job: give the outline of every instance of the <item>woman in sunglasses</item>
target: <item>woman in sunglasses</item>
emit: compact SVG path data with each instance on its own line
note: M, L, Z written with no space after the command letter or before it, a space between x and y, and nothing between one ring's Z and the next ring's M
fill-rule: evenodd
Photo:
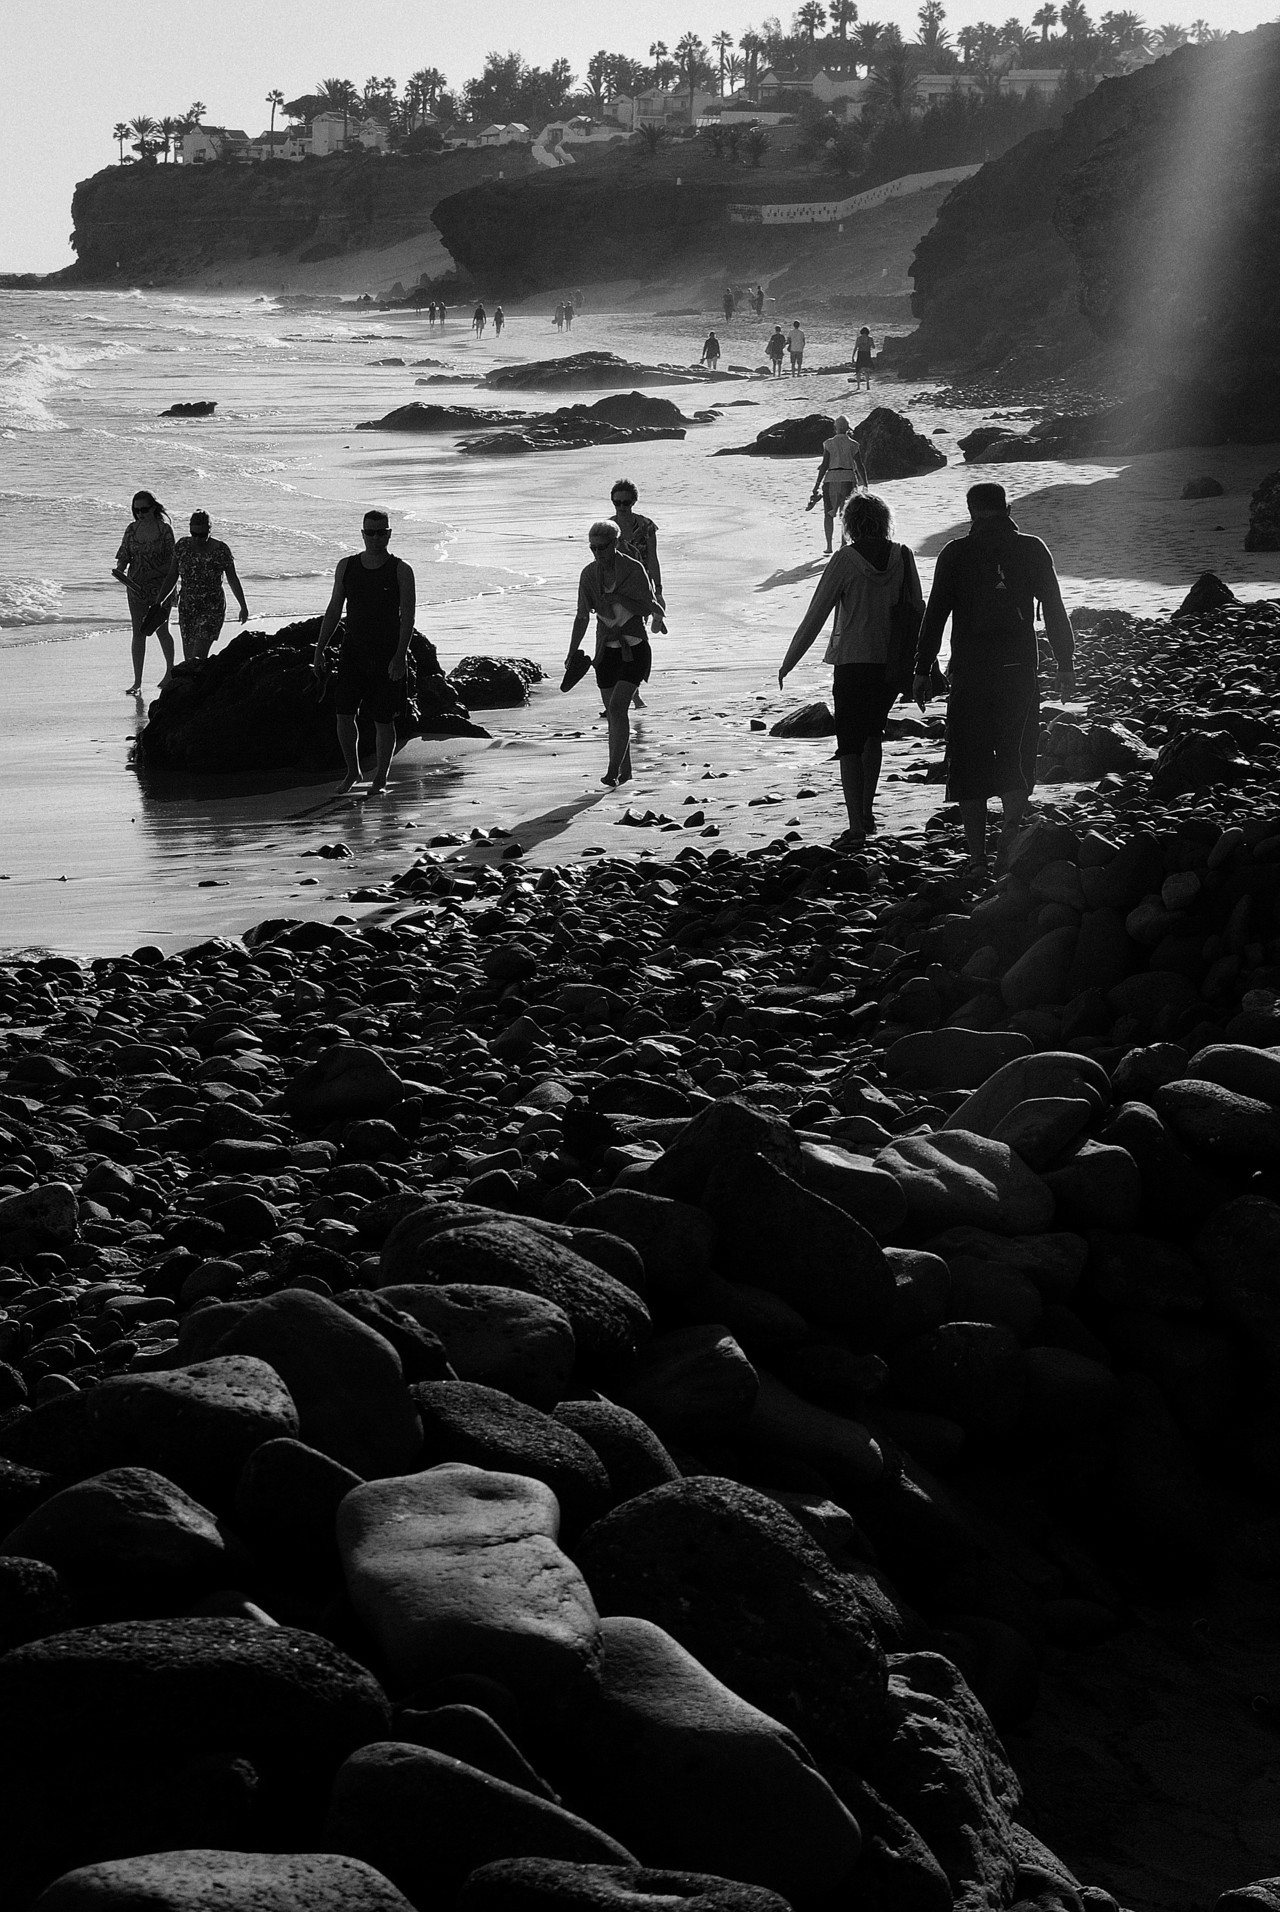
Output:
M612 520L593 523L587 535L593 559L580 574L577 608L565 665L568 675L593 613L596 617L595 672L608 720L609 760L602 782L611 787L631 780L629 706L651 670L651 652L644 619L662 611L644 567L619 549L618 528Z
M148 612L166 594L162 588L172 565L175 543L167 513L149 491L135 492L132 502L132 522L126 530L117 553L112 576L125 585L132 627L132 655L133 677L126 694L139 695L146 647ZM174 660L174 648L167 607L155 628L166 667L159 686L162 690L171 678Z
M248 618L247 604L231 550L223 541L211 538L209 514L201 509L190 516L190 535L177 542L171 567L160 592L165 597L180 583L178 611L184 661L202 663L220 633L227 612L222 581L224 576L240 606L239 622L243 624Z

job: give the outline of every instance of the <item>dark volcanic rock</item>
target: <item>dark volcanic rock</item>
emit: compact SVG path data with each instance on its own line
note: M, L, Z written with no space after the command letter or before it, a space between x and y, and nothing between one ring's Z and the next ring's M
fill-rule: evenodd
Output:
M764 1888L709 1875L647 1868L584 1864L545 1858L499 1860L476 1869L467 1880L458 1901L459 1912L649 1912L656 1902L673 1912L678 1905L690 1912L790 1912L789 1902Z
M149 1854L76 1869L60 1878L40 1897L42 1912L165 1912L412 1912L408 1901L384 1876L359 1860L331 1853L269 1854L200 1848Z
M389 1708L373 1677L315 1634L238 1619L173 1619L76 1629L18 1648L0 1659L0 1705L7 1727L0 1749L0 1785L23 1840L7 1842L0 1858L6 1903L25 1904L33 1891L72 1867L171 1845L243 1845L255 1836L285 1848L317 1843L329 1785L343 1758L389 1729Z
M835 734L836 728L834 716L825 701L819 700L790 713L770 727L769 735L779 737L823 737Z
M379 419L360 422L354 429L362 431L384 430L420 433L470 431L503 426L517 427L527 422L529 414L467 406L455 406L413 401L390 412Z
M576 1555L600 1612L645 1617L668 1632L732 1690L798 1734L818 1757L857 1762L880 1730L884 1716L887 1667L856 1585L837 1571L795 1520L764 1495L725 1479L699 1477L652 1490L616 1509L582 1536Z
M242 631L199 668L179 666L170 684L150 707L147 723L137 738L137 761L148 773L222 773L284 769L317 772L342 769L342 758L334 727L334 679L318 686L309 665L320 620L307 620L273 633ZM403 715L397 719L397 745L419 736L488 736L486 731L470 723L466 709L445 678L430 642L415 632L410 648ZM362 746L373 747L373 720L362 719ZM336 651L330 651L330 668L336 664Z
M703 375L685 368L634 364L608 352L590 351L544 361L525 362L496 368L485 375L484 384L493 390L590 389L621 384L637 386L705 382Z
M470 710L516 707L528 704L528 690L546 676L540 665L526 658L477 656L466 656L449 672L447 680Z
M216 401L176 402L159 415L163 417L209 417L216 411Z
M1196 618L1238 601L1231 589L1214 572L1205 572L1199 576L1178 607L1171 615L1175 618Z
M826 414L810 414L802 418L786 418L760 431L752 445L719 449L715 456L738 455L764 457L790 457L821 458L825 441L834 432L834 418Z
M1243 548L1250 551L1273 550L1280 549L1280 470L1265 476L1250 500L1250 521Z
M1224 495L1224 488L1220 481L1207 474L1187 480L1180 494L1182 500L1196 500Z
M858 442L870 482L874 484L926 474L947 464L946 456L926 437L914 429L906 415L880 405L852 427L852 435Z

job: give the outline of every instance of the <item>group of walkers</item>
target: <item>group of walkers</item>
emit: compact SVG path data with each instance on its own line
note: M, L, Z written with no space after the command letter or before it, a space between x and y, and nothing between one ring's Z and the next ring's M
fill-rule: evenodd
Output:
M483 336L488 320L486 309L482 302L477 302L472 319L472 329L478 339ZM500 337L505 325L505 315L502 307L499 303L495 308L492 320L495 337Z
M738 303L745 303L757 319L763 316L766 297L762 284L757 283L754 289L748 288L745 294L740 297L732 286L726 286L723 297L723 307L725 323L732 322Z
M556 304L553 315L553 321L555 328L559 331L571 331L575 312L573 299L566 299Z
M781 324L776 324L765 345L765 353L771 364L773 377L781 379L783 358L788 358L792 377L797 377L801 374L807 339L799 321L794 320L789 332L784 332ZM853 389L870 389L875 346L869 329L863 325L855 340L852 355L854 374Z
M443 327L447 316L447 309L444 300L431 299L424 308L420 303L418 308L419 312L426 311L429 325L433 327L438 323Z
M188 536L175 541L168 513L148 490L133 494L131 520L118 549L112 576L126 586L132 631L132 680L126 694L140 695L147 636L155 633L166 665L160 688L168 684L175 663L170 617L176 593L184 661L201 665L219 634L225 619L224 576L239 605L241 624L248 619L248 607L230 548L212 535L209 514L201 509L190 514Z

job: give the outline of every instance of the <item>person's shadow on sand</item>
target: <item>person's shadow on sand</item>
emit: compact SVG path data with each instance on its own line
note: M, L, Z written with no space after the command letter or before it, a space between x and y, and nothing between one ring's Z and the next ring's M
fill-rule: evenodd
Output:
M829 561L830 554L824 554L793 569L776 571L756 586L757 593L789 584L801 582L820 575Z
M446 860L456 862L500 862L513 844L518 844L522 851L527 852L563 833L579 815L614 793L604 789L589 792L543 813L518 821L506 836L467 843Z

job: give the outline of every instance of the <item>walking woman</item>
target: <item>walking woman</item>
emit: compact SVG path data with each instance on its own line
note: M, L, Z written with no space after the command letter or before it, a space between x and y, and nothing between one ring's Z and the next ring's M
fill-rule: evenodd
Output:
M898 695L910 690L915 641L923 614L923 597L914 557L907 545L891 542L892 520L888 504L875 493L857 493L846 508L844 522L848 543L831 558L789 647L778 675L779 687L809 649L834 610L836 623L824 657L834 668L833 696L842 787L849 825L839 842L856 847L875 829L874 802L880 770L885 720Z
M127 597L132 627L132 656L133 678L126 694L140 695L147 634L144 628L150 608L164 597L163 585L172 564L175 541L166 511L148 490L136 492L132 500L132 520L121 541L112 575L127 587ZM158 688L163 689L169 681L174 664L174 649L167 607L155 629L166 667Z
M640 684L650 675L652 659L644 618L662 611L643 566L619 550L618 527L611 521L599 521L590 527L588 539L593 558L580 575L577 606L566 661L566 672L572 665L593 614L596 618L595 671L608 722L609 760L602 782L611 787L631 780L629 707Z
M611 502L614 507L613 518L618 527L618 550L643 565L659 608L649 621L653 635L666 635L665 604L657 546L657 526L653 520L634 510L639 494L633 482L624 478L615 482L611 490ZM636 709L646 708L637 684L633 701Z
M239 623L247 622L248 612L244 591L236 571L233 554L223 541L211 538L209 514L201 509L190 516L190 535L178 541L171 566L160 593L165 597L180 583L178 611L184 661L202 663L220 634L226 613L222 579L224 575L240 607Z

